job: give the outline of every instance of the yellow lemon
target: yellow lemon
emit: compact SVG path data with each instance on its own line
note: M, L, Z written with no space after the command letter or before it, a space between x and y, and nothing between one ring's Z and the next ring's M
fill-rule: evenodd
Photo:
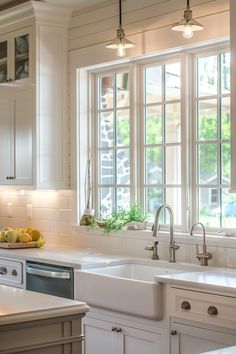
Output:
M37 229L33 229L29 231L29 233L31 236L33 241L38 241L41 235L41 232Z
M19 236L19 241L25 243L27 243L32 241L32 237L27 233L23 233L23 234Z
M29 226L29 227L25 229L26 234L27 233L31 233L29 232L35 228L33 226Z

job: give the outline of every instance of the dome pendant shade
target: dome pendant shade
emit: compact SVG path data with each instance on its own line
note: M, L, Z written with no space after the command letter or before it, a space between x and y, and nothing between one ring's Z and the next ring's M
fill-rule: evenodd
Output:
M135 44L126 38L125 35L124 29L122 28L122 24L121 5L121 0L119 0L119 27L117 30L117 35L115 39L114 39L105 46L107 48L112 49L116 49L117 51L117 56L125 56L126 52L126 49L131 48L135 46Z
M198 22L192 18L192 10L191 10L189 5L189 1L187 1L187 7L184 13L183 19L177 23L171 26L171 29L175 31L179 31L183 32L183 37L187 38L191 38L193 36L193 32L195 31L199 31L203 29L203 25L202 25Z

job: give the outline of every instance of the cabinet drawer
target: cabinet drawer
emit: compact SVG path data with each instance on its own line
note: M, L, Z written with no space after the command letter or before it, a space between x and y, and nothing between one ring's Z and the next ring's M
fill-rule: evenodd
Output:
M236 326L236 298L229 296L223 296L214 294L182 289L175 288L171 288L170 293L170 306L171 316L177 317L189 320L196 321L208 324L225 327L231 328Z

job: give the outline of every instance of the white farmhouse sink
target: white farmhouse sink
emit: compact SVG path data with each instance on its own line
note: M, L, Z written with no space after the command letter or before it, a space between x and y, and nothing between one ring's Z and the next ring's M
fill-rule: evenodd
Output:
M162 285L155 281L155 276L167 274L183 273L203 270L199 266L195 266L171 263L160 261L134 261L130 260L121 264L111 265L87 269L77 270L75 275L76 285L76 297L78 300L85 301L92 306L144 317L146 318L160 320L162 317L163 302L162 291Z

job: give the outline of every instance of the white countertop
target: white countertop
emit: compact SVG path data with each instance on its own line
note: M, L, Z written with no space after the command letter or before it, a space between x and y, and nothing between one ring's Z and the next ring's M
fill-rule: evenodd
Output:
M90 268L98 265L103 266L111 264L115 265L125 260L129 260L138 257L131 257L107 254L91 249L82 249L71 247L54 247L46 245L43 249L36 248L28 249L0 249L0 258L25 260L70 266L76 269L85 268ZM236 294L236 269L204 267L199 266L199 271L195 271L164 275L155 276L156 281L163 283L167 283L179 286L184 286L211 290L228 292ZM146 262L156 262L158 268L158 261L152 261L148 259L145 259ZM178 268L178 263L176 263L176 268ZM193 264L192 264L192 266L198 266Z
M233 347L229 347L221 349L215 350L208 352L200 353L203 354L236 354L236 346L231 346Z
M67 315L80 314L84 313L88 311L88 307L86 303L53 296L7 286L3 285L0 285L0 325L30 321L65 316Z
M156 280L161 283L167 283L179 286L184 286L205 289L219 291L225 291L236 294L236 269L217 268L215 269L207 270L200 272L193 272L176 274L162 275L156 277Z
M0 258L12 259L29 260L39 262L51 263L61 265L65 265L70 266L76 268L94 266L94 264L108 264L111 262L127 259L127 257L122 256L105 254L91 249L82 249L71 247L54 247L45 245L45 247L41 248L14 249L0 249Z

